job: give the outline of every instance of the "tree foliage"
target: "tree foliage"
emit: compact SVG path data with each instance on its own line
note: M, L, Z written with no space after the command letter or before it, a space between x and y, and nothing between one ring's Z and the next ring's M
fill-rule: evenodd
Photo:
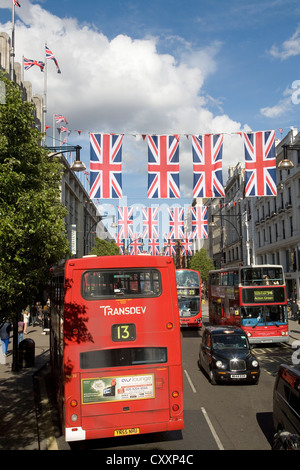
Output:
M200 272L202 282L207 282L208 278L208 273L209 271L214 269L214 265L212 259L208 256L207 251L203 248L202 248L191 258L190 263L190 268Z
M103 239L96 237L95 240L95 245L92 249L91 254L93 254L99 256L119 255L120 254L120 250L119 248L114 241L110 242L107 241Z
M47 280L51 266L67 256L69 251L67 239L65 233L64 218L67 212L60 200L60 184L62 173L62 167L60 162L54 159L50 159L47 151L41 145L42 134L35 128L33 104L22 100L19 88L0 72L0 79L5 85L5 101L0 103L0 290L0 308L3 314L10 316L20 311L33 298L41 284Z

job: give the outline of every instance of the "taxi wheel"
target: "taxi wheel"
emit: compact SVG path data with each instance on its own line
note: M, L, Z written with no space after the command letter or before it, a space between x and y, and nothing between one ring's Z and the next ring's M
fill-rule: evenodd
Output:
M209 377L210 377L210 381L212 385L216 385L216 383L217 383L212 370L210 370Z

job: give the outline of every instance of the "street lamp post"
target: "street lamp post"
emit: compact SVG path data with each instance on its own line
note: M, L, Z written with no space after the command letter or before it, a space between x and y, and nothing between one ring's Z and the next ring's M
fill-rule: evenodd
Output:
M113 218L113 221L111 225L109 226L112 228L116 228L117 226L117 224L115 222L115 216L113 215L100 215L96 217L98 217L98 220L94 222L94 224L90 227L89 231L85 234L84 239L84 254L86 254L86 245L88 245L88 238L92 231L95 226L104 219L111 218Z
M46 147L46 148L50 153L51 151L51 157L59 155L64 153L73 152L75 151L76 155L75 160L71 166L70 169L76 172L85 171L86 167L80 160L80 151L82 147L78 145L76 146L68 146L62 149L57 150L59 149L56 147Z
M242 225L241 214L233 215L229 215L223 216L222 214L220 215L213 215L211 216L212 222L208 225L211 227L216 227L216 222L215 224L214 219L215 217L219 217L221 220L221 228L223 228L222 220L223 222L223 220L230 224L234 229L238 236L239 242L240 242L241 258L242 266L244 261L243 250L243 244L242 229ZM239 218L240 230L238 230L236 226L229 220L227 219L230 217L235 218ZM223 258L223 244L222 246L222 260Z
M300 146L298 145L293 145L283 144L282 147L284 152L284 156L283 160L278 163L278 169L283 170L289 170L293 168L294 166L293 162L287 158L287 153L288 149L294 150L300 150Z

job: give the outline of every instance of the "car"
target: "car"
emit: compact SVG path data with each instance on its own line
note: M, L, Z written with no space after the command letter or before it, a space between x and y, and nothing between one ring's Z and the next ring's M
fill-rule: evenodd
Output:
M278 442L287 446L287 439L291 440L292 436L295 442L296 437L298 440L298 450L300 446L300 368L296 365L281 364L278 369L274 385L273 394L273 418L274 428L276 432L273 442L273 448L278 448Z
M237 327L211 326L207 326L202 335L202 342L200 345L198 365L200 369L207 373L212 384L224 382L249 382L255 384L259 382L260 370L259 363L256 357L253 353L246 334L242 329Z

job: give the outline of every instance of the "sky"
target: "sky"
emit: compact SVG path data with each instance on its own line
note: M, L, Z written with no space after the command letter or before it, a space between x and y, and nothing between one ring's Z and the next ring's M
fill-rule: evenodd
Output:
M46 143L52 146L53 113L63 114L67 118L69 131L68 145L82 145L81 157L89 169L90 148L89 132L124 134L123 147L123 193L128 205L137 204L153 205L157 200L147 200L147 144L141 135L160 134L180 134L180 201L168 200L159 202L171 205L176 202L184 206L192 202L192 134L224 133L223 168L223 180L225 185L228 174L228 167L244 161L243 141L237 132L275 129L277 139L284 137L292 127L300 126L300 5L298 0L184 0L93 0L19 0L21 7L15 7L15 61L22 63L22 57L44 61L44 44L47 43L57 60L61 71L59 75L52 60L47 62L47 115L46 124L50 126ZM0 0L0 31L11 34L12 0ZM44 92L44 77L37 66L24 72L24 79L31 81L34 94ZM117 201L97 201L105 211ZM56 131L55 145L59 145L59 136Z

